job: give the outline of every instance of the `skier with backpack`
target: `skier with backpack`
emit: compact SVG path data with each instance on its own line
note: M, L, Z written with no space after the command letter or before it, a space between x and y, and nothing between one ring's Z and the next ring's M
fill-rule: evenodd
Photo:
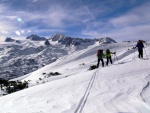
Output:
M109 62L109 60L112 65L112 61L111 54L116 54L116 52L112 52L108 49L107 48L105 55L107 60L106 63L107 67Z
M103 50L99 49L97 53L98 62L97 65L97 69L99 66L100 60L102 63L102 67L104 67L104 63L103 59L105 56L103 52Z

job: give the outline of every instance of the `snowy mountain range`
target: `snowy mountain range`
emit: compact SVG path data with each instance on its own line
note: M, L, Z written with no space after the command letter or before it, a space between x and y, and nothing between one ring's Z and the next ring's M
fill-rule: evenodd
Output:
M60 57L55 61L39 69L24 76L17 78L13 79L13 81L18 80L25 81L29 81L29 88L20 91L4 96L0 97L0 112L3 113L150 113L150 69L149 71L150 64L150 44L145 45L144 52L144 59L138 59L138 49L131 49L135 43L131 42L124 42L108 44L100 44L97 41L96 43L86 48L81 50L75 51L71 54L64 55ZM108 47L112 52L116 51L116 55L112 55L113 63L112 65L106 66L106 62L104 67L100 65L99 69L89 70L90 66L97 64L97 58L96 53L99 48L103 49L105 51ZM55 46L60 43L58 43L51 41L51 46ZM54 76L51 74L56 72L61 74L57 76ZM42 42L39 42L34 45L43 44ZM23 43L29 43L28 41ZM3 93L3 89L0 92ZM106 60L104 58L104 63Z
M89 39L77 38L65 36L64 34L57 34L51 37L52 42L53 41L56 41L61 44L65 45L66 47L71 46L77 46L86 44L87 46L87 44L90 45L94 44L96 40L97 42L97 39Z
M86 39L70 37L66 36L62 34L57 34L53 36L48 40L46 38L35 35L28 36L25 40L16 40L9 37L3 42L0 42L0 78L10 79L15 78L20 76L25 75L38 69L55 61L59 58L72 53L76 51L82 50L88 48L88 47L93 45L96 43L98 43L99 39ZM106 40L107 43L112 42L113 39L109 39L111 40Z

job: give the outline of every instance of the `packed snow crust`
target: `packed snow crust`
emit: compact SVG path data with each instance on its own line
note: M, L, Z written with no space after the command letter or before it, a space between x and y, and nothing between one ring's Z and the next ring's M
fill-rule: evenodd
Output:
M137 59L138 54L137 49L131 49L134 44L132 43L123 43L109 44L96 44L89 47L88 48L60 58L55 62L25 76L17 79L24 81L25 80L30 80L29 88L24 90L20 91L1 97L0 98L0 113L150 113L150 60L145 60L150 57L150 46L146 46L144 50L144 59ZM113 52L116 51L116 56L112 55L113 64L103 68L101 66L97 69L93 70L88 70L91 65L97 65L97 59L96 54L98 49L101 48L105 50L108 48ZM54 76L46 78L45 76L51 72L58 72L62 74L58 76ZM43 79L40 82L39 78Z

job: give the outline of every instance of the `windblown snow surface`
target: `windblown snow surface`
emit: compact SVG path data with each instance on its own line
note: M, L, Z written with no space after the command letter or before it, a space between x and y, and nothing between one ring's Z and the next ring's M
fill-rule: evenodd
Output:
M150 113L150 60L142 60L137 58L138 54L137 49L131 50L133 49L128 50L133 45L129 43L119 43L115 44L102 45L96 44L86 49L79 51L67 56L63 57L59 59L55 62L42 68L23 77L17 79L27 80L31 80L30 87L27 89L20 91L1 97L0 98L0 113ZM93 70L88 70L91 65L96 65L97 63L96 53L99 48L104 48L102 49L110 48L111 51L116 51L118 57L112 56L114 62L113 64L103 68L101 66L97 69ZM62 75L46 78L43 77L50 72L58 72ZM144 57L145 59L150 56L150 47L146 46L144 50ZM38 79L42 77L41 83L37 84Z

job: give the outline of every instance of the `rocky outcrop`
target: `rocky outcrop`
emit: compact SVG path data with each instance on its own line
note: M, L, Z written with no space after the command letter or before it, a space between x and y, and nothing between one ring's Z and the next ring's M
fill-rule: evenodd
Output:
M45 41L47 39L45 37L41 37L33 34L33 35L27 37L26 39L29 39L33 41Z
M102 37L104 38L100 38L99 41L100 44L104 44L117 43L116 41L109 37Z

